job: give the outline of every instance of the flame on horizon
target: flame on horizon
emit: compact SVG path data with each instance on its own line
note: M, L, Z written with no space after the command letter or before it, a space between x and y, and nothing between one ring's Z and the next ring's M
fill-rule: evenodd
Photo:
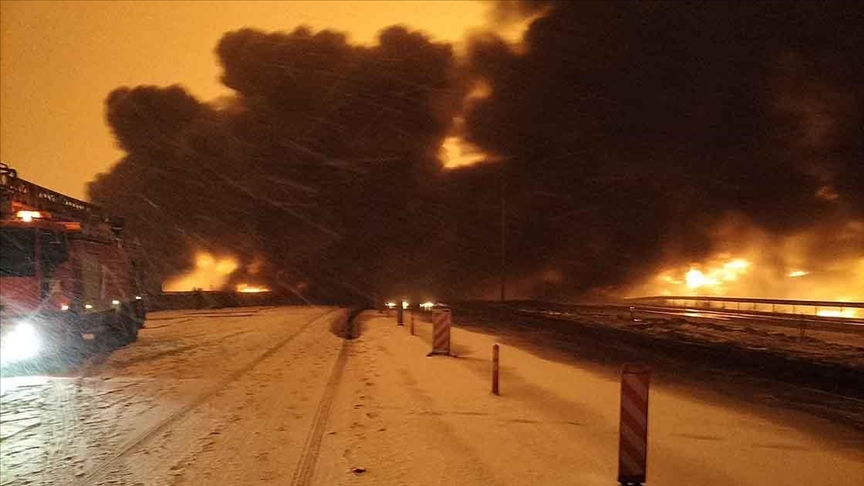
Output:
M864 302L864 223L853 221L834 228L820 226L796 234L780 237L750 227L742 229L742 222L734 231L720 229L714 245L719 251L702 261L671 263L660 266L658 272L630 288L626 293L628 297L673 295L680 296L716 296L848 302ZM854 309L820 310L820 315L836 317L855 317L862 313Z
M169 279L163 285L163 291L169 291L173 292L198 290L211 291L221 290L226 285L231 274L237 270L239 265L236 259L230 256L218 257L209 252L201 251L196 254L194 268L188 272Z
M257 293L270 292L270 289L268 287L261 285L252 285L245 283L241 283L236 286L236 291L240 293Z

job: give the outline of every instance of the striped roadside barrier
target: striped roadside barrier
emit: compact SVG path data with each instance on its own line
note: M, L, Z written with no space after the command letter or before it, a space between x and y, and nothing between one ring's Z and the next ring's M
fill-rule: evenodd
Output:
M495 395L499 395L499 347L498 343L493 345L492 360L492 393Z
M450 340L451 312L448 308L437 312L433 316L433 334L432 351L430 355L440 354L445 355L450 355Z
M619 457L618 482L623 485L638 485L646 482L647 460L648 405L650 376L650 371L644 366L625 364L622 370L621 383L619 439Z

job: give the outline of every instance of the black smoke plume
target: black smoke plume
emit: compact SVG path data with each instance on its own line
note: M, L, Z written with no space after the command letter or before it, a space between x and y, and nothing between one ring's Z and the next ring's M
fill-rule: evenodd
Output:
M461 81L450 46L433 43L421 35L396 26L383 31L376 47L359 47L349 44L343 35L327 31L314 34L302 28L288 34L267 34L247 29L225 34L216 50L224 69L223 82L237 94L219 106L202 104L178 87L118 89L107 100L108 121L126 155L110 172L99 176L90 186L92 200L118 210L128 218L128 228L147 250L155 282L190 266L194 248L263 259L275 285L303 285L327 295L369 295L418 267L424 243L434 239L425 200L438 173L437 150L462 99Z
M670 251L680 258L699 258L712 249L709 234L729 214L781 235L834 218L839 222L864 216L864 37L860 33L864 10L861 3L789 2L559 2L501 3L501 17L542 13L526 32L523 45L513 49L495 36L477 36L472 45L469 62L471 73L491 86L491 96L473 104L466 115L469 139L490 152L509 157L506 168L514 221L513 239L526 268L561 267L578 290L617 284L645 271ZM858 250L864 255L863 234Z
M500 271L500 219L502 199L506 206L506 272L519 297L570 298L595 289L612 289L655 265L671 252L682 258L697 258L711 251L710 231L732 214L778 235L806 228L815 222L864 218L864 139L861 135L864 94L862 9L859 3L502 2L499 20L535 15L521 46L509 45L491 32L473 38L465 61L456 60L450 47L400 27L387 28L373 47L352 46L340 33L307 31L267 34L247 29L226 34L215 49L224 70L222 82L236 93L227 101L203 104L178 87L118 89L107 100L108 121L127 156L89 186L92 199L122 213L148 253L154 283L190 266L193 248L235 253L248 261L264 260L270 285L307 288L310 296L383 296L409 292L445 298L492 296ZM489 162L453 171L442 171L437 151L443 139L455 130L491 155ZM484 82L489 96L464 102L473 83Z

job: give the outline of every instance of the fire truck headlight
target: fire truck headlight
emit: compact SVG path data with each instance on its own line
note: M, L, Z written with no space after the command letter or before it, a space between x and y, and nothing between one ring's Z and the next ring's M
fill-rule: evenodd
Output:
M22 321L16 324L13 329L2 337L2 343L0 343L0 362L5 365L29 359L35 357L40 351L42 347L42 343L36 328L30 322Z

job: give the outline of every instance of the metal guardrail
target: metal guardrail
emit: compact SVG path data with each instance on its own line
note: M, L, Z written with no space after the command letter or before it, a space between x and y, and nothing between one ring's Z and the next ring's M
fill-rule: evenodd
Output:
M864 315L864 302L840 301L818 301L783 299L746 298L699 296L649 296L626 299L628 303L635 303L676 308L689 308L738 312L750 312L770 314L793 315L799 316L808 315L821 318L843 320L860 320Z
M725 297L699 296L648 296L644 297L629 298L625 300L637 302L647 302L661 300L686 301L724 302L741 303L770 304L779 305L812 306L824 307L864 308L864 302L836 301L814 301L806 300L776 299Z

